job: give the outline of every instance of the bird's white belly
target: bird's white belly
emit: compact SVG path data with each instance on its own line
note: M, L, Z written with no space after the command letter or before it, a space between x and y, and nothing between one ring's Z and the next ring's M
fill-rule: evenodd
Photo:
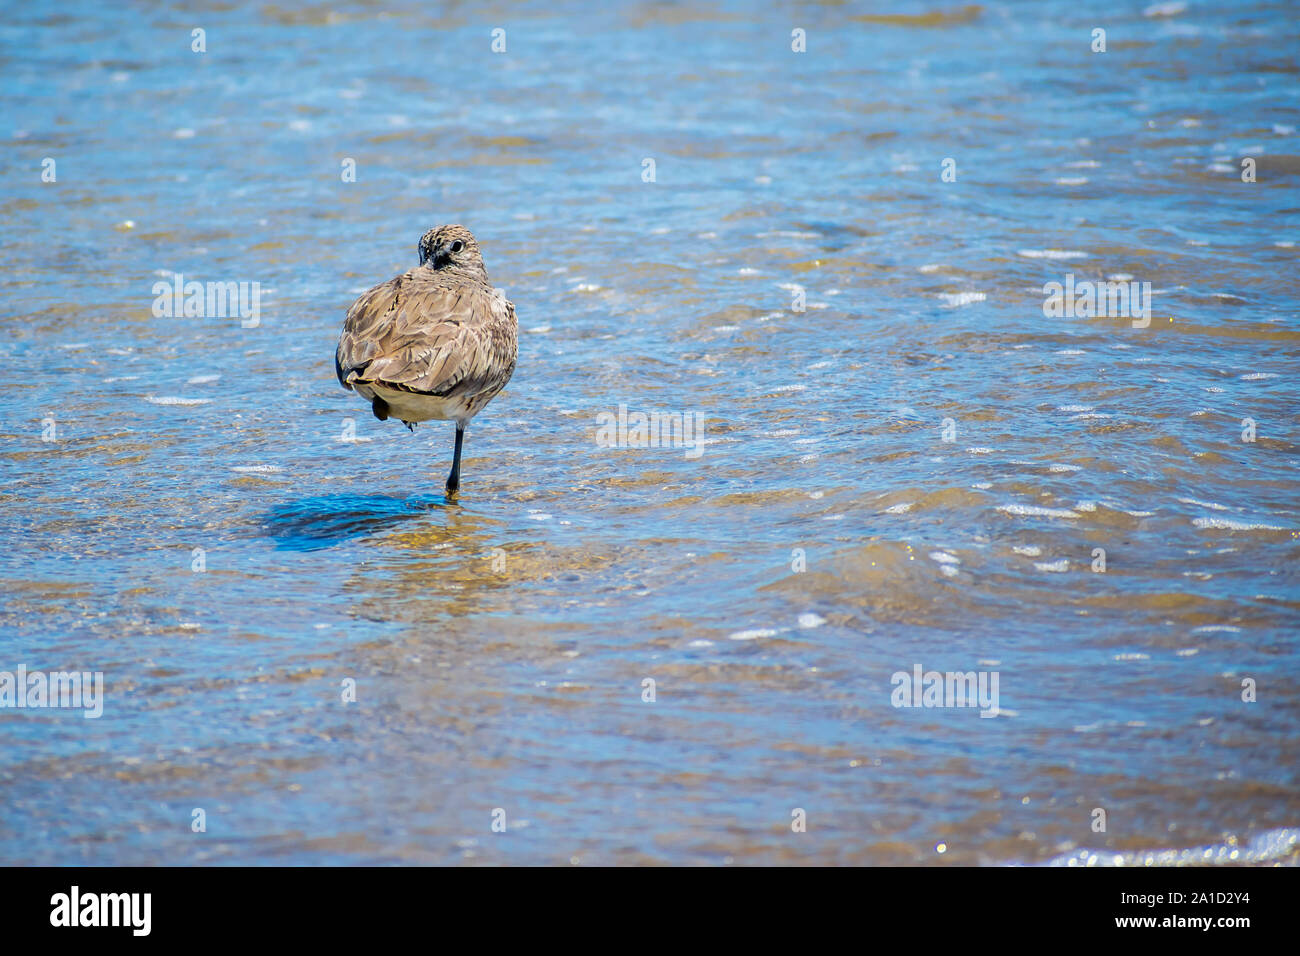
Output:
M408 392L371 383L357 388L358 392L367 398L380 397L387 403L390 417L404 421L419 422L430 420L468 420L472 415L464 397L441 397Z

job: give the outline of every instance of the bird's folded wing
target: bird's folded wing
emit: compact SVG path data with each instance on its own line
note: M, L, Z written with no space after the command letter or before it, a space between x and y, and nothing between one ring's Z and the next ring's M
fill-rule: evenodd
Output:
M457 289L428 286L406 275L383 284L362 295L349 310L336 355L336 369L341 383L350 388L353 381L381 382L420 392L442 395L479 392L501 373L495 355L500 348L492 329L512 308L501 294L473 288Z

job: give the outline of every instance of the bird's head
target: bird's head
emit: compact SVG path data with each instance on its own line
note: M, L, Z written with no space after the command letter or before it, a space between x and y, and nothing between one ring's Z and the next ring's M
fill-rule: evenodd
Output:
M418 248L421 266L427 265L435 270L453 272L466 275L480 276L486 281L486 271L478 244L471 232L461 224L441 225L430 230L421 238Z

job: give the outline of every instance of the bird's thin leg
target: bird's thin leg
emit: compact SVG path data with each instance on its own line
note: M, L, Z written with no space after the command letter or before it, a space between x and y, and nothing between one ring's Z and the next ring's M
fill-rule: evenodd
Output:
M447 493L452 496L458 491L462 448L464 433L464 428L458 424L456 431L454 458L452 469L446 484Z

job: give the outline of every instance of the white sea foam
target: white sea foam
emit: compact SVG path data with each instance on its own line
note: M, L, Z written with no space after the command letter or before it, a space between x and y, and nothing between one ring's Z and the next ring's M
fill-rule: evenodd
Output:
M978 292L963 292L959 293L940 293L939 298L949 307L958 307L974 303L985 301L987 297L986 293Z
M1016 504L999 505L997 509L1012 515L1021 516L1051 517L1071 519L1076 519L1080 517L1075 511L1068 509L1055 509L1032 505Z
M156 396L150 395L146 397L146 401L153 404L165 406L196 406L211 403L212 399L202 398L190 398L174 396Z
M1287 530L1281 526L1252 522L1246 522L1223 518L1201 517L1193 520L1192 524L1199 529L1212 530L1250 531L1255 530L1282 531Z
M1186 497L1180 497L1176 499L1182 503L1193 505L1219 511L1224 511L1231 510L1226 506L1219 504Z
M1092 867L1127 866L1144 867L1182 866L1222 864L1262 863L1285 860L1295 855L1300 844L1300 828L1278 828L1258 834L1244 841L1231 837L1226 842L1181 849L1161 849L1130 851L1079 849L1046 861L1045 866Z
M1149 5L1143 11L1143 15L1150 18L1161 17L1171 17L1183 13L1187 8L1187 3L1182 0L1166 0L1166 2L1160 2Z
M1060 260L1086 258L1088 254L1080 251L1058 250L1053 249L1047 250L1033 250L1023 249L1018 251L1018 255L1027 258Z

